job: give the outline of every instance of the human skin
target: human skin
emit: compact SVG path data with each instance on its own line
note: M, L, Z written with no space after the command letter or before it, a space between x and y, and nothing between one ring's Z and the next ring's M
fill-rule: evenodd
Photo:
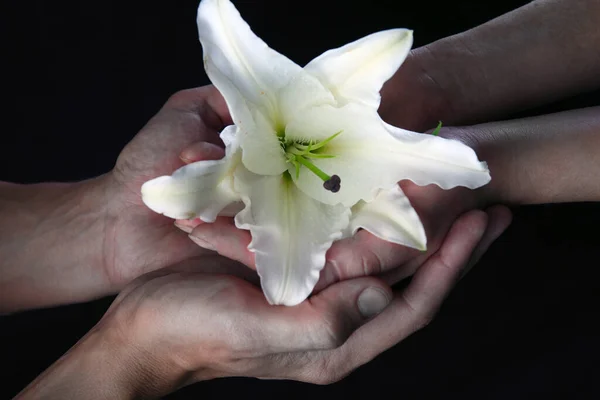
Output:
M451 289L463 273L473 249L485 234L488 217L483 211L472 211L457 219L438 252L425 263L405 290L394 293L382 280L372 277L363 277L333 284L296 307L270 306L259 288L234 276L199 272L198 262L188 262L153 272L136 280L122 291L99 323L68 352L19 394L16 399L110 398L115 399L135 399L158 398L181 387L198 381L231 376L249 376L267 379L290 379L319 384L335 382L382 352L428 324ZM227 261L215 256L202 258L205 268L211 264L220 266Z

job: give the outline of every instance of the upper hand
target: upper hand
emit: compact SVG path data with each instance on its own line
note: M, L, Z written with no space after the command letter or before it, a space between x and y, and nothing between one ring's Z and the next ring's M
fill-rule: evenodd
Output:
M161 175L169 174L186 163L186 153L182 151L191 144L199 141L220 144L219 133L225 126L231 124L226 104L220 94L211 85L179 92L172 96L160 111L147 124L122 151L113 170L102 182L109 195L104 252L106 275L116 289L144 273L194 257L205 256L208 252L194 245L187 236L173 226L173 220L153 212L142 203L141 187L144 182Z

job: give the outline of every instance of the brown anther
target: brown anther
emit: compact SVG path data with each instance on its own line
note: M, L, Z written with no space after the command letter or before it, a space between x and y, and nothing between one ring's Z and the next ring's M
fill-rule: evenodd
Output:
M332 175L328 180L323 183L323 187L327 190L336 193L340 190L341 180L339 176L337 175Z

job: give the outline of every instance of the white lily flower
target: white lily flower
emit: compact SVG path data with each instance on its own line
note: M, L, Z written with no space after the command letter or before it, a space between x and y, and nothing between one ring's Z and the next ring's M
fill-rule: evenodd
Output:
M271 304L296 305L311 293L325 263L325 254L334 241L350 236L362 228L385 240L424 250L427 239L420 219L396 183L406 178L420 185L436 184L445 189L460 186L476 188L490 182L489 171L472 149L459 142L408 131L386 124L378 114L381 87L402 64L412 45L412 30L394 29L373 34L338 49L328 51L302 68L269 47L253 33L229 0L202 0L197 19L206 72L226 101L235 124L222 132L227 154L222 160L197 162L179 169L171 176L157 178L144 184L142 191L144 203L156 212L178 219L198 217L212 223L220 213L230 213L230 205L243 201L244 209L235 216L236 227L251 231L252 241L248 249L254 252L264 294Z

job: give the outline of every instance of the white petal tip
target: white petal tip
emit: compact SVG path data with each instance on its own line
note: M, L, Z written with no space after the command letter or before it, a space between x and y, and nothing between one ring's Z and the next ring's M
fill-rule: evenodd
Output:
M164 199L165 192L172 178L169 176L162 176L146 182L142 185L141 190L142 200L145 205L153 211L159 214L175 219L190 219L194 217L193 213L179 213L173 216L169 215Z
M281 298L273 297L270 292L268 292L263 286L263 291L267 300L270 305L292 307L301 304L305 300L306 300L312 291L312 289L305 294L300 292L293 295L289 295L285 297Z

